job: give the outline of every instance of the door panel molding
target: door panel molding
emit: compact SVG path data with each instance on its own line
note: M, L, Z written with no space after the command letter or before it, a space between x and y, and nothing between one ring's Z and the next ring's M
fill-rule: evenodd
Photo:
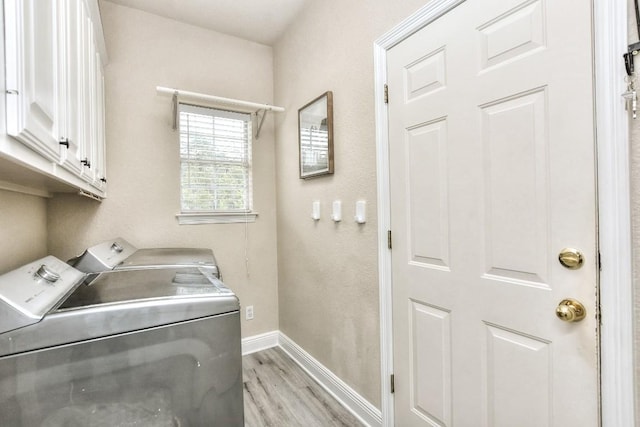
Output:
M622 0L612 0L608 2L594 2L595 67L596 77L595 95L598 159L599 221L599 242L603 266L600 276L601 313L604 320L601 329L601 382L602 426L607 427L634 425L633 375L633 333L630 206L629 195L629 162L628 149L629 141L627 117L619 94L624 92L624 67L621 58L627 43L627 3ZM393 371L391 252L388 248L387 233L391 226L390 205L388 137L388 115L384 87L387 82L387 51L466 0L433 0L374 42L374 66L377 166L379 289L380 299L381 378L389 378ZM394 426L393 396L390 383L383 380L381 386L382 417L384 426Z

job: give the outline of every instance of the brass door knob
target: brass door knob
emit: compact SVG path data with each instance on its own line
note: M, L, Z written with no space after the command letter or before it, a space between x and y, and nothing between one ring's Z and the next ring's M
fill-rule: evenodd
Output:
M564 321L569 322L578 322L585 318L586 314L586 310L583 304L576 300L572 299L565 299L561 301L556 309L556 314L558 318Z

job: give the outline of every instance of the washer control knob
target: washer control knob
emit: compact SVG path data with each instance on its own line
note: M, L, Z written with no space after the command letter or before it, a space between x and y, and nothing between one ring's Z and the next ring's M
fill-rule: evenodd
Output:
M60 275L56 273L51 270L44 264L42 264L38 270L37 269L36 275L45 280L52 283L55 282L60 279Z

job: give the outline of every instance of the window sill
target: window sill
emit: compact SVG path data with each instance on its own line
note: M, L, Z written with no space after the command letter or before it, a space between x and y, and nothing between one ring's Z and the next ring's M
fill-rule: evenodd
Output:
M215 224L244 223L255 222L258 215L258 212L249 212L247 213L242 212L238 213L187 213L177 214L176 216L179 225Z

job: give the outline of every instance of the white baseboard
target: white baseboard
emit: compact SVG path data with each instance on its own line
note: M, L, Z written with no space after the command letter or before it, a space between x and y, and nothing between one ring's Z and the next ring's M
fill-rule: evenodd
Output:
M242 356L249 354L270 348L278 346L279 342L279 331L273 331L249 337L242 339Z
M315 359L308 353L284 334L279 333L279 346L315 380L319 384L343 406L362 422L366 425L372 427L377 427L382 426L382 412L360 395L332 372Z
M377 408L360 395L332 372L324 366L297 344L278 330L242 339L242 354L245 355L278 346L284 351L308 374L343 406L368 427L382 427L382 415L381 410Z

